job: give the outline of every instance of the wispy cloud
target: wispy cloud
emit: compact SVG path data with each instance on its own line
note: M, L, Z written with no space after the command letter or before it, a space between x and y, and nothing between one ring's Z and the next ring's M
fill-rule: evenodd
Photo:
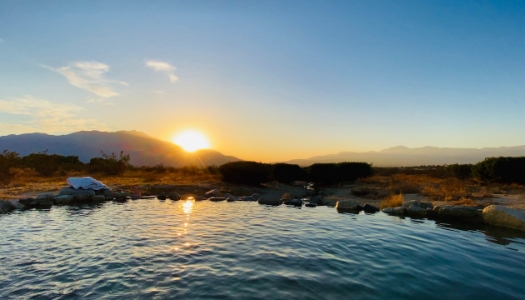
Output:
M117 83L128 86L126 82L108 79L104 78L104 74L109 71L109 65L95 61L80 61L67 66L55 68L44 65L41 66L63 75L71 85L91 92L100 97L107 98L117 96L120 94L110 87L110 84Z
M145 63L146 66L153 69L154 70L166 74L172 83L178 81L178 77L174 74L176 68L168 63L160 61L152 60L147 60Z
M108 127L96 119L88 118L90 119L79 118L76 114L82 110L82 107L70 104L65 104L53 103L47 100L39 99L29 96L25 96L8 100L0 99L0 113L4 113L16 115L24 115L30 118L23 121L17 121L16 123L0 122L0 134L6 134L35 132L62 133L80 130L89 130L93 129L104 130Z

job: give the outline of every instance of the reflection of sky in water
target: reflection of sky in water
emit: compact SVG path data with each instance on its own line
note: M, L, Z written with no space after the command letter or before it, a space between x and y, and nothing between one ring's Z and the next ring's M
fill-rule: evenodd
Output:
M211 202L190 200L176 201L137 200L118 205L110 202L97 207L55 207L47 211L34 210L0 216L0 299L15 298L77 298L87 295L92 298L152 298L301 299L345 299L352 294L355 298L440 299L452 298L487 299L518 298L525 294L524 273L525 234L489 226L462 225L418 219L392 217L379 213L374 215L356 214L338 214L334 208L324 207L296 209L284 206L270 207L251 202Z

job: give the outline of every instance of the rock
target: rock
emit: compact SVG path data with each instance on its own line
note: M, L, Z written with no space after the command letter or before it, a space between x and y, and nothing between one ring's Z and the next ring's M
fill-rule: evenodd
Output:
M166 197L165 193L159 193L161 194L157 195L157 199L160 200L166 200L167 196Z
M232 198L227 198L227 200L225 201L229 202L233 202L238 201Z
M40 198L35 200L36 202L36 206L39 208L48 208L52 207L54 203L54 199L52 198Z
M426 212L427 217L432 218L438 217L438 211L431 208L426 208L427 214Z
M177 193L175 192L173 192L168 195L168 196L170 199L171 200L176 201L181 200L181 196Z
M437 210L439 216L442 217L463 218L467 219L476 218L481 218L482 213L480 209L476 207L466 206L456 206L451 205L447 206L441 206L434 209Z
M327 197L329 198L323 198L323 205L330 206L331 206L335 207L337 203L340 200L337 198L331 198Z
M103 189L98 192L105 196L106 200L112 200L114 198L114 194L111 190L107 189Z
M256 199L250 196L244 196L241 201L257 201Z
M404 200L402 206L406 208L410 207L411 206L418 206L419 208L420 204L420 201L416 200Z
M250 196L253 198L257 200L258 200L262 197L259 195L260 194L254 193Z
M420 207L428 210L428 209L432 210L433 208L433 204L429 202L420 202L420 206L419 204Z
M223 197L211 197L207 200L217 202L219 201L223 201L227 199Z
M0 214L7 213L15 209L14 208L14 207L6 201L2 200L0 200Z
M417 205L411 205L406 209L406 213L409 215L419 216L423 216L427 214L427 209L425 208L423 208Z
M306 203L305 206L308 207L316 207L317 205L318 204L314 203L308 202L310 203Z
M47 192L43 193L39 193L36 198L37 200L44 199L53 199L54 195L52 192Z
M207 192L206 192L204 196L207 198L213 197L217 197L220 196L220 191L217 189L213 189L211 190Z
M203 196L196 196L193 198L197 201L202 201L207 199Z
M23 205L26 208L28 208L36 206L36 202L34 198L21 198L20 200L19 198L19 203Z
M357 213L362 210L362 208L357 201L350 199L346 200L339 200L336 204L336 209L340 212L353 212Z
M230 201L237 201L238 199L239 198L228 193L224 194L223 197L225 197L228 201L232 202Z
M293 200L288 200L282 203L286 205L301 206L303 205L303 201L300 199L291 199Z
M380 211L379 208L376 207L367 203L363 207L363 211L366 213L375 213Z
M74 199L74 196L72 195L58 195L54 197L54 202L58 205L68 205L72 203Z
M309 203L313 203L317 205L322 205L323 203L323 198L320 196L315 196L310 198Z
M104 202L106 199L104 195L96 195L91 197L91 201L94 203L97 203Z
M525 231L525 211L521 210L512 209L504 206L498 205L491 205L484 208L482 212L483 221L492 225L515 229Z
M269 205L277 206L282 204L281 203L280 199L273 198L269 197L261 197L258 199L258 203L260 204Z
M110 198L116 200L114 201L122 202L127 200L128 194L129 193L119 192L113 192L112 194L112 198ZM107 197L106 198L107 200Z
M131 194L130 196L132 200L137 200L141 198L141 195L137 194Z
M84 196L86 195L93 196L95 195L95 191L91 190L79 189L67 188L63 188L59 191L58 195L63 195Z
M398 207L388 207L381 210L382 212L393 215L401 215L405 214L406 210L404 207L400 206Z
M13 200L8 200L8 203L15 209L24 209L24 205L23 205L18 201L20 200L16 200L12 199Z

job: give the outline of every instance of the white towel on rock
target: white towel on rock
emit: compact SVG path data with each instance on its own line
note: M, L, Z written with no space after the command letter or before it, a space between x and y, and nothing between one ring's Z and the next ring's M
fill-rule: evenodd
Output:
M71 177L67 179L67 182L72 188L77 189L100 190L103 189L108 189L110 188L101 182L91 177Z

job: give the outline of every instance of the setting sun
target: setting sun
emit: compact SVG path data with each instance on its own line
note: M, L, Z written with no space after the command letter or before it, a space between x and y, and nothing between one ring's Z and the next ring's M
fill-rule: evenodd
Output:
M201 149L209 148L210 146L208 139L201 133L196 131L191 130L189 131L185 131L177 135L173 140L174 143L182 147L185 151L192 152Z

